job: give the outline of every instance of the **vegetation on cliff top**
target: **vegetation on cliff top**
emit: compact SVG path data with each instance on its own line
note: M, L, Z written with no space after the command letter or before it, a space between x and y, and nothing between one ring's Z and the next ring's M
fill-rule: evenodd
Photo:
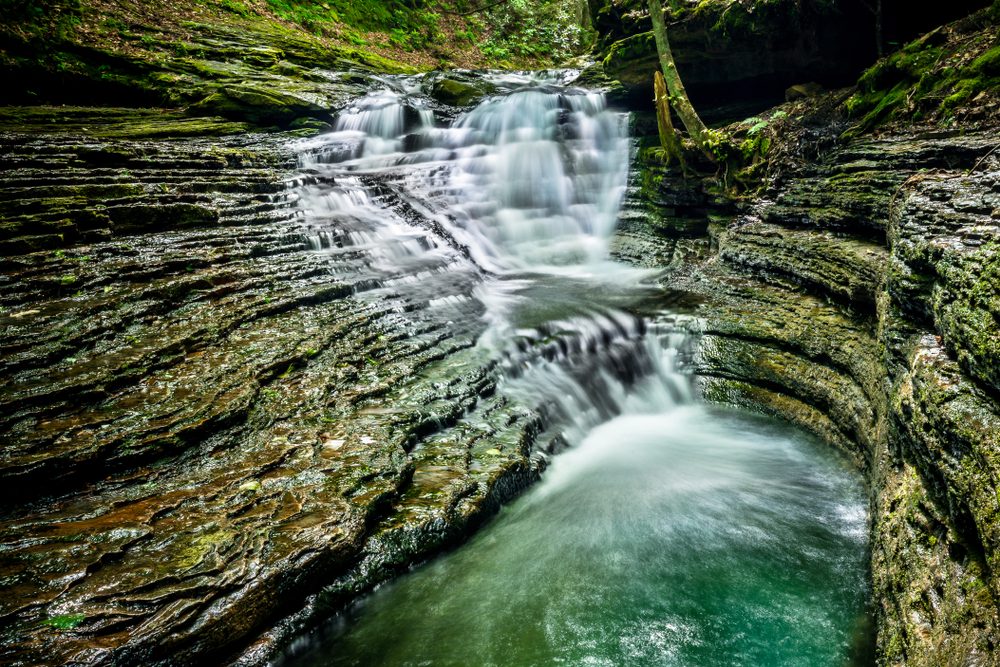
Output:
M0 8L6 19L0 29L0 81L7 91L7 103L71 102L89 104L187 106L217 92L220 86L252 83L255 94L315 92L302 84L319 75L304 70L347 71L354 69L391 73L457 67L541 67L565 60L587 46L585 7L577 0L549 0L539 3L509 0L499 6L467 0L387 0L179 0L167 4L125 0L0 0ZM271 74L285 77L277 84Z
M183 37L186 22L234 25L253 30L288 29L327 47L361 51L423 69L441 66L542 66L575 55L590 37L581 26L585 21L585 5L575 0L546 0L535 4L526 0L508 0L500 4L470 0L444 0L436 3L423 0L184 0L170 3L151 3L135 0L0 0L0 7L8 21L0 32L37 40L68 41L126 53L141 51L160 33Z
M858 121L852 132L856 133L890 122L926 121L951 126L960 122L965 125L997 119L1000 74L1000 0L996 0L992 6L956 23L940 27L912 42L867 70L859 79L857 92L846 102L847 111Z

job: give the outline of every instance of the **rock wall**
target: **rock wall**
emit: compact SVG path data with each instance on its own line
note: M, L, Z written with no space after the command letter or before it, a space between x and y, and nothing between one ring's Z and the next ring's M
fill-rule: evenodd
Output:
M874 22L859 3L792 2L781 0L774 2L706 2L674 13L676 19L667 28L678 69L695 103L703 106L737 99L780 100L786 87L815 79L829 86L846 84L875 57ZM645 1L605 2L594 8L598 29L605 38L603 65L606 73L632 90L637 103L644 103L649 96L653 72L657 69L657 56Z
M811 430L852 458L867 477L871 492L871 561L877 661L880 665L1000 665L1000 546L997 542L1000 506L1000 166L997 70L999 3L991 7L931 32L878 63L862 76L858 87L791 104L727 128L747 148L766 152L744 174L763 179L751 194L726 199L720 172L701 179L683 178L662 164L654 130L646 126L617 250L621 258L668 268L667 286L686 291L704 325L697 365L706 397L782 416ZM645 39L640 12L606 30L610 51L604 67L612 76L626 70L638 86L650 64L639 55L615 62L617 48ZM685 48L689 27L696 24L697 11L675 25L675 54ZM739 103L741 91L735 86L725 104ZM695 69L689 69L695 88L703 82Z
M783 171L763 196L741 204L739 213L712 223L699 255L689 252L678 260L667 283L702 299L703 336L697 364L706 397L776 414L807 427L853 458L866 475L871 487L872 574L879 664L936 665L993 665L1000 661L1000 580L994 576L1000 557L997 541L1000 530L1000 407L998 385L1000 323L1000 160L985 156L997 145L995 133L924 132L836 142L815 160ZM696 242L689 227L673 227L673 236ZM664 178L658 186L668 198L679 183ZM675 220L677 208L669 206L663 220Z
M438 295L472 311L431 310L428 301L397 292L364 297L380 284L336 262L365 261L348 252L332 257L312 250L297 201L322 176L296 167L292 133L255 133L240 123L158 110L58 108L0 110L0 262L4 269L0 289L0 433L0 663L14 665L263 664L285 639L331 608L463 535L537 476L540 463L529 455L540 438L540 415L495 393L499 370L473 346L484 324L457 271L472 271L472 264L456 253L428 272L444 276ZM404 207L386 191L386 207Z
M679 72L695 104L701 107L753 101L764 103L781 99L787 87L815 80L828 88L850 84L876 57L876 23L871 3L857 0L704 0L699 2L677 0L664 6L671 6L668 33ZM601 39L600 54L606 74L624 84L636 109L645 108L650 96L652 76L658 65L646 0L591 0L591 11ZM882 0L882 39L888 50L950 20L955 20L989 4L989 0L965 0L923 7L915 12L909 3Z

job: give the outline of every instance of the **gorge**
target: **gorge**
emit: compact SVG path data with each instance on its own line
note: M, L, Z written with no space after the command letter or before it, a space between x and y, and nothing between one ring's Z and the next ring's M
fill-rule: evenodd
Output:
M765 57L715 81L690 71L692 94L747 149L749 168L735 175L705 164L692 176L662 163L651 108L640 105L643 25L606 29L610 7L625 17L634 6L591 6L605 49L597 65L532 73L449 71L402 75L386 62L324 51L304 37L209 23L186 25L185 45L154 66L128 55L143 102L186 109L38 106L0 107L3 378L1 656L10 664L402 664L423 658L434 664L583 664L872 664L931 665L998 665L998 539L997 248L1000 202L997 97L998 7L955 7L956 19L879 61L850 89L810 92L772 109L774 91L806 72ZM76 48L68 66L48 73L7 37L7 82L46 98L65 80L84 81L102 64L123 78L121 62ZM742 38L713 34L711 15L696 11L673 26L681 45L711 34L717 59ZM402 627L413 629L411 644L375 641ZM375 587L444 550L449 552L364 598ZM102 93L121 106L119 83L106 79ZM586 619L592 600L623 600ZM523 615L486 623L505 604ZM428 609L453 606L438 627ZM425 639L453 629L455 645ZM514 635L523 654L502 647Z

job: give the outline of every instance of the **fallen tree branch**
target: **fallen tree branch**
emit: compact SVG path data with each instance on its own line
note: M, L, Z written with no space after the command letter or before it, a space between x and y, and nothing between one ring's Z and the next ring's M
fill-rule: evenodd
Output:
M988 152L984 155L968 170L967 175L972 174L986 159L1000 148L1000 143L994 147Z

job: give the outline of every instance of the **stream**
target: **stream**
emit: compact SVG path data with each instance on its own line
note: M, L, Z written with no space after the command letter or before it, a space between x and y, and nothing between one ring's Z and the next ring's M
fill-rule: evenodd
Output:
M328 255L333 272L350 275L360 299L429 304L425 314L443 328L474 332L478 352L499 364L499 393L544 415L547 446L534 454L548 464L540 481L462 546L382 586L321 630L294 643L282 665L861 665L867 657L866 495L858 473L832 452L800 431L763 417L701 403L685 366L695 346L686 315L664 306L662 276L613 261L608 247L627 188L630 150L627 115L607 109L602 95L570 86L572 72L488 75L497 92L465 112L436 108L421 77L394 78L338 114L334 131L301 143L300 167L313 177L301 185L304 233L314 251Z

